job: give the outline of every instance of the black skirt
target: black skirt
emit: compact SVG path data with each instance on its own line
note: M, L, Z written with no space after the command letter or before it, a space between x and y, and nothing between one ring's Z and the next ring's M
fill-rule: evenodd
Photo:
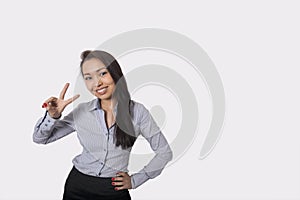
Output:
M63 200L131 200L131 198L128 189L116 191L113 187L111 178L104 178L92 176L84 174L79 171L74 167L73 167L67 178L64 189Z

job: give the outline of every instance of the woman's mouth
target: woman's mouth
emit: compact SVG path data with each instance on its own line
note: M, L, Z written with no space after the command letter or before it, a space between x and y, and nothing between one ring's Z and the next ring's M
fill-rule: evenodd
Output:
M104 95L107 91L107 87L106 87L96 90L96 93L100 95Z

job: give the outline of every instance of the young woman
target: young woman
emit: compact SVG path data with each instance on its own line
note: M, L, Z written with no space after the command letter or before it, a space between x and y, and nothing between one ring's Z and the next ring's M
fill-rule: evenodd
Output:
M166 139L155 122L149 111L142 104L132 100L128 91L127 84L119 64L115 58L105 51L96 50L94 51L84 51L81 55L81 71L86 87L96 98L88 102L79 104L75 109L66 116L62 117L62 113L65 107L77 99L79 94L67 100L63 99L68 88L69 84L67 83L61 92L59 98L52 97L45 101L43 105L47 110L45 116L39 119L34 128L33 141L40 144L45 144L53 142L73 132L77 132L78 139L83 148L82 153L73 159L73 168L69 174L65 184L63 198L64 200L107 199L126 200L131 198L128 189L134 189L151 179L159 175L168 162L172 159L172 152ZM149 142L151 147L155 154L151 161L142 169L138 173L128 174L128 164L130 153L136 139L140 134Z

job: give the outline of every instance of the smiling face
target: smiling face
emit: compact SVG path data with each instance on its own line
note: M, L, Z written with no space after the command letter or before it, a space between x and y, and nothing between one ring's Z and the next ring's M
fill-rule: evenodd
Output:
M103 62L98 59L94 58L93 58L86 60L82 65L82 70L83 78L87 88L93 95L102 100L111 100L113 92L115 88L115 83L106 67L103 63Z

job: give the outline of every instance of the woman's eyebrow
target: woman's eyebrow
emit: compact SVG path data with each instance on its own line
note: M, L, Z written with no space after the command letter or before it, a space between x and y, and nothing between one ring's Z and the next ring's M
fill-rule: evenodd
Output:
M102 67L94 71L95 72L97 73L98 72L104 69L106 69L106 67ZM82 75L92 75L89 73L85 73ZM93 73L93 72L92 72L92 73Z

